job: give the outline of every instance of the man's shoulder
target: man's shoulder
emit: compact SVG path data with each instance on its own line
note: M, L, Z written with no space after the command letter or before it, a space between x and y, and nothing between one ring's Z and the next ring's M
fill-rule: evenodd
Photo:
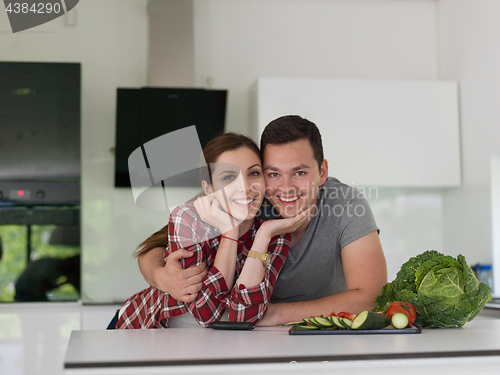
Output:
M330 175L322 186L323 187L328 189L329 188L342 188L346 189L348 188L352 188L352 187L342 182L338 179L334 177L331 176Z
M347 202L357 198L362 198L363 196L357 189L340 181L334 177L329 177L326 181L320 188L319 196L325 203L332 202L347 201Z

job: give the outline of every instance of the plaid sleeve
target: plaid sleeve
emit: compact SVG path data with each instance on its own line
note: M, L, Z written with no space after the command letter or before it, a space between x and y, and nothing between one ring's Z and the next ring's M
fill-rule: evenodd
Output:
M168 309L168 295L153 287L149 287L127 299L120 309L120 313L118 321L116 325L116 329L139 329L162 328L165 326L165 310Z
M211 255L212 249L217 249L219 244L217 238L209 239L210 235L208 226L201 222L201 218L191 208L182 205L181 209L173 211L170 219L169 228L169 246L167 250L171 252L183 248L195 254L188 258L181 259L181 263L184 268L192 267L208 261L207 260ZM194 301L185 305L185 306L202 327L207 327L209 323L220 320L224 312L229 306L229 291L222 273L214 266L210 266L203 282L202 287Z
M240 284L239 287L235 285L231 292L230 298L229 315L229 321L242 321L256 323L262 319L267 309L277 277L282 268L288 254L290 243L290 234L273 237L268 250L271 255L271 259L270 263L266 268L263 281L258 285L248 288Z

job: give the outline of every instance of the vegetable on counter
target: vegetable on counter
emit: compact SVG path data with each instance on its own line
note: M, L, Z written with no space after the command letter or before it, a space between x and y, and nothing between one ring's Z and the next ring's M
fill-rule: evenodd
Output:
M399 312L392 315L391 320L392 325L397 329L401 329L406 328L409 324L409 320L407 315L403 313Z
M348 312L339 312L337 315L337 317L340 317L345 318L351 321L353 321L356 316L357 315L352 314Z
M407 327L413 325L416 319L416 310L414 306L408 302L396 301L391 303L388 308L386 314L389 319L392 319L393 315L397 313L402 313L407 316L408 320Z
M492 299L489 288L486 284L478 282L476 275L468 265L464 256L460 255L456 258L442 254L434 250L430 250L410 259L403 264L395 279L383 286L381 294L375 300L376 306L373 311L387 312L390 305L397 300L411 303L415 307L417 315L415 324L423 328L450 327L460 327L475 318L488 302Z
M355 317L350 328L355 329L382 329L390 325L391 323L390 319L386 315L377 313L370 311L363 311Z
M284 325L292 325L296 327L307 329L338 329L342 330L351 329L353 330L358 329L368 330L373 329L382 329L390 325L391 321L386 315L369 311L364 311L357 315L351 314L346 312L342 312L338 314L332 313L329 317L319 316L313 316L309 318L304 318L303 321L288 323Z

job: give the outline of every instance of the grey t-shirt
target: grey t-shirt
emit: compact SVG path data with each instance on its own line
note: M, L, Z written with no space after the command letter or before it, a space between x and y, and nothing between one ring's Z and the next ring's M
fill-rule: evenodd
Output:
M335 178L329 177L325 183L319 189L317 210L303 238L298 245L290 249L289 254L274 286L271 302L292 302L313 300L345 291L346 287L341 258L341 249L350 243L378 229L368 202L358 190L340 182ZM261 214L271 220L272 216L269 202L265 201Z

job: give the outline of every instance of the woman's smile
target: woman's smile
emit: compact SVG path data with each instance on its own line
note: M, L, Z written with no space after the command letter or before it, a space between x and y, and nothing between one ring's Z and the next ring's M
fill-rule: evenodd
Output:
M236 150L223 152L214 164L214 172L213 191L218 200L225 211L238 220L247 220L252 219L258 212L262 203L265 186L265 182L259 157L253 151L245 147Z

